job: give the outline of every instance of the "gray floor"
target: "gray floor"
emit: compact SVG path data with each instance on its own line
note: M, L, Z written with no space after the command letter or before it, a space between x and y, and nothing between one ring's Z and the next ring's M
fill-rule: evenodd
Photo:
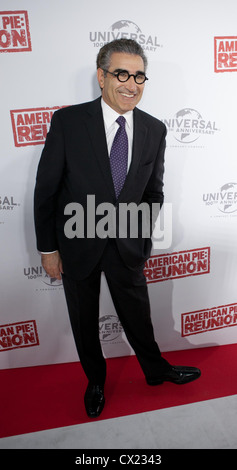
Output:
M99 421L27 434L0 439L0 449L237 449L237 395L228 397L154 411L112 419Z

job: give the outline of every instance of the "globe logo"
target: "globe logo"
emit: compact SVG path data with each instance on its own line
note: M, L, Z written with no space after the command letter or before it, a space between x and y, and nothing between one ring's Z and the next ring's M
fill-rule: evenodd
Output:
M122 32L123 33L126 33L125 37L129 32L130 36L132 34L136 34L141 33L141 30L138 25L137 26L134 22L127 20L122 20L115 22L110 28L111 30L119 35L123 36Z
M236 211L237 209L237 183L230 182L230 183L225 184L220 188L218 209L222 212L226 214L227 213L232 213Z
M200 134L196 134L198 128L199 129L201 124L200 119L201 121L202 117L200 113L194 109L190 108L184 108L176 113L175 117L176 121L176 127L175 138L178 142L185 143L192 143L196 141L200 136Z
M221 131L216 126L216 122L211 120L203 119L201 114L196 110L192 108L184 108L180 110L171 118L161 119L166 126L168 131L172 131L174 139L184 145L188 145L193 143L201 137L206 136L213 136L217 131Z
M43 280L43 283L51 287L57 287L62 285L62 280L59 280L55 278L52 278L49 276L47 274Z
M107 342L112 341L116 339L122 334L123 330L122 326L117 316L115 315L106 315L104 316L99 318L99 332L100 340L103 342Z
M147 51L155 52L158 47L163 47L158 42L157 36L154 36L150 34L144 34L139 26L134 22L130 20L118 20L111 25L107 30L101 31L102 30L94 31L89 32L89 40L93 43L94 47L101 47L105 44L113 40L123 38L132 39L138 42L146 52Z

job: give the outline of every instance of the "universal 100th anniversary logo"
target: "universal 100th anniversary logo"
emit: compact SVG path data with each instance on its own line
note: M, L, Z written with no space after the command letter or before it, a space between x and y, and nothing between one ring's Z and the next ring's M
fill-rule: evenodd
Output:
M215 121L208 119L201 114L197 109L189 108L183 108L176 112L174 116L162 119L161 118L162 122L166 125L167 129L174 139L175 143L169 146L176 147L201 147L199 139L205 136L214 136L219 129Z
M128 20L118 20L111 25L108 29L104 30L93 31L89 32L89 39L92 44L97 48L101 48L104 44L116 39L124 38L136 40L142 47L146 51L156 52L157 48L162 47L158 40L157 36L145 33L142 30L137 24L132 21Z
M211 216L216 217L237 217L237 182L227 182L220 187L213 191L204 193L202 197L204 205L218 210Z

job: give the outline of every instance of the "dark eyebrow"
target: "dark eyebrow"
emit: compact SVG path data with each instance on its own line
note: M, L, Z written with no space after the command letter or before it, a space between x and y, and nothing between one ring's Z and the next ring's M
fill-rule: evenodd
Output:
M115 69L113 73L128 72L126 73L130 74L128 70L124 69L117 68L119 69ZM145 75L145 72L143 71L136 71L135 75L141 75L139 74L144 75Z
M122 69L118 68L119 69L115 69L113 73L125 72L129 73L126 69Z

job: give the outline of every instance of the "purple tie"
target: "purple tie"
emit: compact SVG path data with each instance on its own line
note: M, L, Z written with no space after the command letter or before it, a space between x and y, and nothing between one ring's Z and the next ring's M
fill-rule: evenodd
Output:
M121 115L116 121L120 126L115 136L112 146L110 156L110 164L116 197L117 199L123 187L126 177L127 173L128 151L128 139L127 134L125 129L126 119Z

